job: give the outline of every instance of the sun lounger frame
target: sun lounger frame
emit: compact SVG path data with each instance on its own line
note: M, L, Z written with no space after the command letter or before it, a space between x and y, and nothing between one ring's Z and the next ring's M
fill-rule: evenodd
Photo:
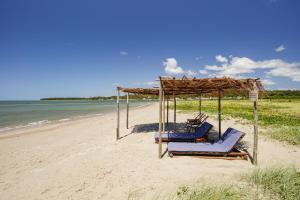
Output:
M168 151L168 154L171 158L175 156L197 156L203 158L216 159L220 159L235 160L233 159L240 160L248 160L248 158L249 154L247 150L240 150L236 149L236 145L232 147L232 149L227 152L216 152L198 151ZM243 133L236 143L238 143L245 135L245 133ZM223 135L227 134L228 128Z

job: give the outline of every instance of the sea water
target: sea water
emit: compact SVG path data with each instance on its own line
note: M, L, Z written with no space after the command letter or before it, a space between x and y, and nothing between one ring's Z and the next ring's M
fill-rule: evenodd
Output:
M55 101L44 101L0 101L0 133L8 130L40 125L50 123L68 121L76 118L93 116L94 115L101 115L105 113L111 112L116 110L116 100L102 100L104 101L96 100L77 100ZM130 107L136 107L146 105L150 103L150 101L140 101L132 100L130 103ZM120 101L120 107L121 109L125 108L126 102L124 101Z

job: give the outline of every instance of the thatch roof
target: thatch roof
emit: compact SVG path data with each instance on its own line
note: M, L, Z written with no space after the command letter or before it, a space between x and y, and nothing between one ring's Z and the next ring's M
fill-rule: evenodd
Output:
M181 94L189 94L210 93L214 93L218 91L225 91L227 90L241 92L247 92L256 89L259 91L263 91L263 87L259 79L236 79L224 77L225 78L188 78L184 77L181 79L172 78L168 77L160 77L159 79L165 95L170 95L174 92L176 95ZM159 88L126 88L118 87L119 90L123 92L136 94L147 95L159 95Z
M118 87L119 90L125 93L128 93L140 95L158 95L159 93L159 89L157 88L128 88Z

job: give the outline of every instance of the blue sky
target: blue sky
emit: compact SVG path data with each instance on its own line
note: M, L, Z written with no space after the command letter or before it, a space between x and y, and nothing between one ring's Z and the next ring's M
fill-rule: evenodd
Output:
M131 1L116 1L112 0L102 1L95 0L83 1L75 0L71 1L57 0L0 0L0 99L38 99L42 97L59 97L82 96L113 95L117 84L130 87L151 87L154 80L160 75L171 75L180 77L184 75L200 77L221 76L244 77L260 77L266 84L266 88L275 89L300 89L300 11L300 0L201 0L184 0L145 1L141 0Z

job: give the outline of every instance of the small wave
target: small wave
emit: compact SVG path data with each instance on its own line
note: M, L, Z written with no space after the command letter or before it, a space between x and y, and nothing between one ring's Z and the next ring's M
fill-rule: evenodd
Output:
M28 126L33 126L40 125L48 123L50 123L50 121L48 120L42 120L40 121L28 123L27 127ZM25 126L26 126L26 125L25 124Z
M69 121L71 119L69 118L66 118L58 120L60 122Z
M0 132L9 131L7 130L12 130L14 128L10 127L3 127L5 128L0 128Z
M12 130L20 129L24 128L37 126L39 125L51 123L51 121L47 120L40 120L42 121L32 122L31 122L27 124L23 125L19 125L12 127L8 127L0 128L0 132L2 132Z

